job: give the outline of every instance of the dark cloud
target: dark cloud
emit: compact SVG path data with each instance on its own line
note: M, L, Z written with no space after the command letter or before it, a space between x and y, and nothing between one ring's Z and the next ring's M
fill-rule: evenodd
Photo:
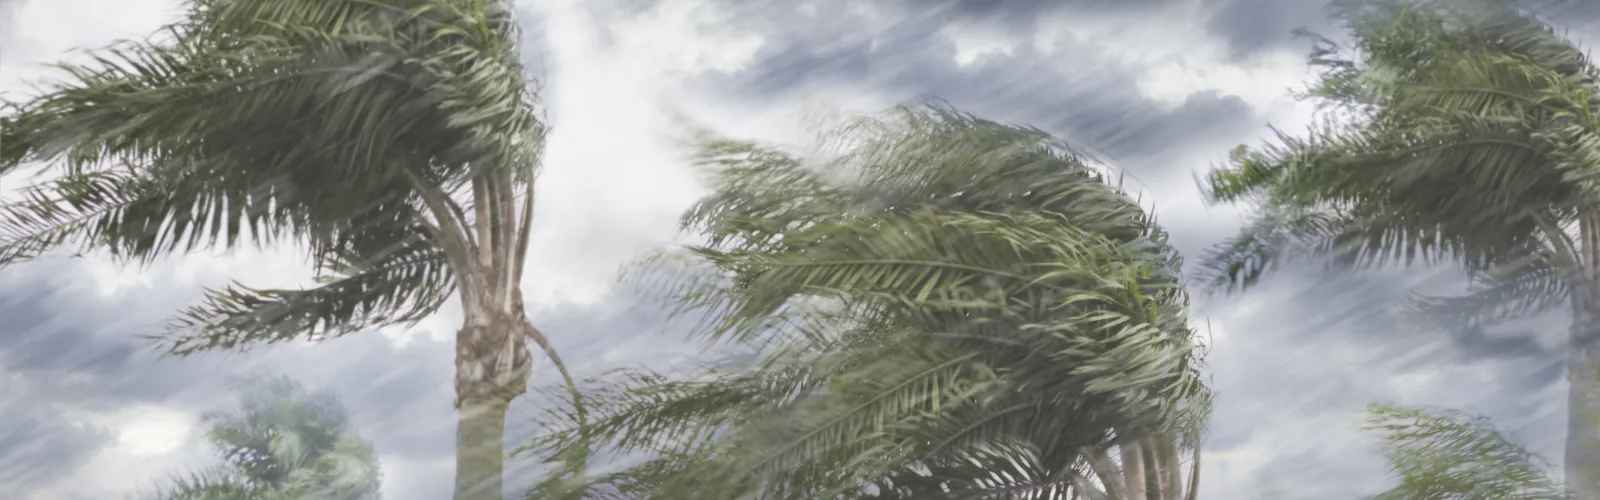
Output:
M1306 50L1310 47L1291 34L1295 29L1306 28L1313 32L1338 38L1344 37L1343 28L1331 18L1330 0L1200 0L1205 7L1207 32L1226 42L1233 60L1245 60L1262 53L1287 47L1293 50ZM1566 27L1580 26L1600 20L1600 2L1588 0L1512 0L1528 11L1557 26Z
M1560 399L1547 397L1562 384L1564 354L1546 347L1545 337L1564 330L1561 318L1552 317L1511 333L1472 329L1454 332L1417 329L1398 315L1394 306L1413 290L1426 270L1330 273L1290 268L1249 292L1224 299L1235 308L1225 324L1227 338L1218 341L1209 359L1219 393L1208 452L1237 450L1275 426L1291 431L1330 414L1347 414L1370 402L1452 408L1488 416L1503 427L1521 430L1525 445L1547 455L1556 450L1555 431L1562 423ZM1312 479L1349 478L1370 464L1350 460L1350 453L1370 453L1367 443L1329 443L1327 450L1311 446L1285 451L1264 474ZM1346 471L1329 473L1324 467L1342 468Z
M1294 41L1293 30L1300 28L1306 28L1319 33L1327 33L1331 25L1326 6L1327 0L1202 0L1208 16L1205 26L1208 32L1225 42L1233 59L1244 60L1266 51L1283 48Z
M946 22L951 21L975 22L1004 27L1013 32L1028 32L1037 28L1039 20L1051 14L1067 11L1082 13L1113 13L1136 14L1169 7L1182 0L1008 0L1004 1L986 0L898 0L899 7L914 16L931 18Z
M0 383L0 430L0 489L10 492L26 492L33 488L46 486L61 476L82 466L103 448L113 443L113 436L105 430L73 423L55 413L55 406L48 399L19 397L14 383Z
M1527 10L1556 25L1565 26L1580 25L1600 21L1600 2L1589 0L1514 0Z
M772 6L763 16L794 19L766 27L776 30L754 63L739 73L708 75L695 83L719 89L718 95L752 105L823 89L858 89L870 92L886 92L905 100L935 97L988 118L1036 126L1065 137L1080 146L1103 152L1115 161L1240 133L1257 126L1250 106L1237 97L1208 93L1194 94L1175 109L1164 109L1138 92L1132 67L1103 54L1106 47L1078 44L1064 37L1051 50L1041 50L1031 43L1022 43L1008 54L990 53L965 66L956 63L957 46L939 30L947 24L938 17L912 12L891 26L874 27L866 20L833 12L819 18L800 12L774 13L786 7Z
M1348 274L1338 280L1319 273L1290 271L1268 280L1259 289L1226 299L1231 306L1224 325L1226 337L1217 340L1207 360L1218 394L1205 449L1217 466L1255 464L1258 469L1234 469L1203 487L1202 496L1234 496L1253 487L1252 478L1275 479L1312 499L1374 493L1384 486L1384 472L1374 436L1359 429L1360 412L1367 403L1378 402L1414 407L1450 408L1487 416L1525 445L1549 458L1559 451L1559 430L1563 421L1562 400L1551 396L1561 389L1561 355L1525 347L1520 355L1507 355L1501 343L1482 339L1462 341L1447 333L1408 330L1398 318L1385 313L1408 289L1407 281L1378 273Z
M139 336L159 331L159 325L178 311L169 296L126 292L107 299L84 286L63 286L55 279L63 277L88 278L84 273L65 264L39 263L0 274L0 316L6 319L0 327L0 363L11 376L29 380L30 389L57 399L80 401L93 410L118 407L134 401L157 401L181 395L198 380L207 380L223 359L163 359L151 344ZM156 362L168 368L161 370L146 369Z
M109 441L105 430L79 427L61 418L60 411L113 411L144 403L197 413L231 403L230 377L282 373L314 390L328 389L340 396L357 431L372 442L383 457L427 463L447 459L454 454L453 350L450 333L418 329L411 341L399 347L379 333L355 334L314 345L286 344L240 354L214 353L188 358L162 358L137 336L174 314L198 289L194 287L166 287L159 293L120 293L109 299L98 298L92 291L61 286L57 280L83 275L63 265L0 274L0 370L0 489L24 494L74 470ZM672 363L696 352L684 337L681 322L666 322L662 310L623 307L620 298L590 307L567 307L533 315L580 379L623 365ZM507 444L515 447L533 436L539 428L536 397L530 396L516 404L508 421ZM449 477L390 478L399 490L415 485L423 490L386 491L392 499L431 498L448 494ZM550 387L561 380L545 359L536 356L534 386Z

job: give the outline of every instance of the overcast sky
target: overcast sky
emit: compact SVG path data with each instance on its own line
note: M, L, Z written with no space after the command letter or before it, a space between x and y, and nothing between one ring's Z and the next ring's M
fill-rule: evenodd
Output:
M1131 174L1182 250L1192 255L1236 229L1238 213L1201 204L1192 178L1239 143L1256 143L1270 124L1295 131L1309 121L1311 109L1286 97L1309 76L1303 62L1308 46L1289 35L1295 27L1327 28L1321 0L873 0L756 1L752 0L523 0L530 67L546 75L546 98L555 129L540 190L536 235L527 287L534 320L579 371L589 374L625 365L680 360L694 351L661 326L658 312L640 309L608 289L617 266L673 239L676 215L701 192L668 142L678 112L737 136L792 142L803 139L805 117L814 110L866 111L928 95L989 118L1036 125L1092 149ZM0 491L40 500L108 498L182 471L216 463L195 426L198 413L225 403L227 375L284 372L313 387L337 390L381 455L387 499L447 499L452 474L451 337L459 315L452 309L412 330L364 333L317 345L288 345L240 355L161 360L135 337L197 299L202 288L237 279L254 286L301 285L310 274L288 248L257 253L176 257L143 270L119 268L98 257L49 259L0 271ZM1558 460L1563 403L1559 317L1476 332L1415 332L1383 315L1384 307L1435 272L1376 272L1336 279L1307 272L1283 274L1247 295L1198 300L1196 323L1209 325L1209 364L1219 398L1205 457L1202 498L1352 498L1389 484L1372 444L1360 431L1360 407L1370 401L1453 407L1492 417L1510 434L1553 461ZM0 0L0 91L26 91L25 81L46 74L38 65L70 56L68 51L148 33L178 12L173 0ZM1547 1L1578 39L1593 31L1600 7ZM512 415L513 432L525 437L536 426L527 410ZM540 383L555 380L540 364Z

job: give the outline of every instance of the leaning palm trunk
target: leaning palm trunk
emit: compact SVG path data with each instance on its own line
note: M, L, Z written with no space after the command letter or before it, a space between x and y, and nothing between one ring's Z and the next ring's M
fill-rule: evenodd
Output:
M1568 487L1580 498L1587 500L1600 499L1600 222L1595 221L1599 213L1582 218L1579 226L1578 257L1572 260L1578 263L1569 293L1572 306L1573 321L1569 331L1568 362L1568 415L1564 465Z
M505 0L192 0L184 18L162 29L160 38L125 42L99 52L88 65L63 65L65 80L32 97L0 105L0 176L32 163L55 168L62 178L26 187L19 199L0 204L0 266L28 260L72 241L137 263L199 249L294 242L309 248L320 278L317 287L266 291L237 285L209 292L203 304L188 310L160 340L175 356L299 339L317 340L394 325L405 326L435 314L454 294L465 311L455 358L458 423L457 500L500 499L505 413L510 401L525 391L532 363L526 340L537 343L572 387L563 365L524 314L520 291L533 216L533 189L546 133L519 57L512 8Z
M1081 453L1095 479L1092 483L1085 477L1073 482L1072 493L1086 500L1194 500L1197 496L1200 468L1200 453L1197 445L1192 447L1190 456L1187 460L1179 454L1181 449L1177 440L1152 436L1133 440L1116 446L1119 460L1113 461L1107 448L1084 448Z

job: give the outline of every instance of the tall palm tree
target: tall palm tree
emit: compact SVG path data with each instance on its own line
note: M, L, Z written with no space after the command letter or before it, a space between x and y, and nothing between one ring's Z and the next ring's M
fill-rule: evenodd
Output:
M574 484L559 474L529 496L542 499L577 487L588 498L946 498L1061 499L1109 490L1117 500L1184 499L1178 451L1194 449L1209 406L1209 392L1200 381L1177 256L1150 217L1085 157L1043 131L991 122L933 103L855 120L826 137L821 159L754 143L716 138L705 140L697 160L712 169L714 191L685 214L682 226L706 239L683 254L664 254L637 266L629 281L677 306L674 313L700 316L696 335L732 351L727 361L686 377L629 369L595 381L585 400L595 418L589 427L573 421L529 445L553 455L593 443L610 453L645 457L631 467ZM1107 453L1113 446L1132 459L1124 472ZM1143 495L1147 483L1173 495Z
M1507 319L1567 304L1573 314L1568 367L1571 381L1565 462L1567 481L1586 500L1600 499L1600 376L1600 288L1600 186L1594 182L1600 167L1599 71L1576 46L1533 17L1497 0L1445 1L1344 0L1335 3L1337 15L1347 23L1356 44L1345 48L1321 38L1311 61L1324 71L1305 95L1323 106L1326 114L1305 138L1280 134L1278 143L1255 150L1242 146L1230 155L1230 164L1209 174L1209 194L1215 201L1245 203L1256 209L1256 220L1239 236L1206 259L1224 285L1249 285L1286 258L1318 254L1341 266L1451 262L1465 269L1475 281L1469 296L1419 298L1411 304L1452 328Z
M1566 500L1573 498L1552 478L1538 458L1505 436L1486 420L1455 411L1434 411L1375 404L1369 406L1368 429L1380 433L1382 450L1398 480L1398 485L1369 500L1417 500L1440 499L1481 500Z
M145 40L125 41L94 52L88 62L61 65L61 79L29 96L4 101L0 117L0 174L15 174L32 166L51 169L57 178L37 181L0 207L0 266L23 262L66 244L101 250L125 261L141 262L200 249L292 242L307 248L322 279L309 289L264 290L235 285L209 292L202 304L186 311L159 340L176 355L301 339L319 340L387 325L408 324L433 314L454 294L465 310L457 337L455 390L459 410L456 499L500 499L505 414L509 401L524 392L532 361L525 341L532 338L565 376L566 371L547 341L525 317L520 289L533 214L533 187L545 134L517 49L517 31L509 0L191 0L183 17Z
M255 499L260 500L380 500L380 473L375 453L370 444L351 431L347 414L332 393L309 393L299 384L285 377L264 377L241 380L238 384L239 404L235 410L209 413L203 419L209 424L208 437L222 455L225 463L219 467L179 478L146 498L165 500Z

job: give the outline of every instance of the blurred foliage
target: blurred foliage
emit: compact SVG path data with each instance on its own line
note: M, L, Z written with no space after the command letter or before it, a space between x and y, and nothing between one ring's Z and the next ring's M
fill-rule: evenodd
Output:
M150 500L379 500L381 474L376 455L369 442L354 434L344 408L330 392L310 393L288 377L277 376L240 379L235 383L239 399L236 408L204 414L208 440L222 456L223 464L211 469L173 477L168 484L139 497Z
M1368 429L1379 434L1383 444L1382 450L1400 484L1370 500L1566 500L1573 499L1551 475L1547 465L1505 436L1484 419L1453 411L1432 411L1374 404L1369 407Z
M1062 498L1104 486L1086 456L1140 440L1164 443L1161 466L1177 473L1179 450L1194 449L1210 410L1180 279L1180 260L1155 222L1089 158L1040 130L983 120L936 102L855 119L823 134L820 150L805 155L755 143L708 136L698 142L696 160L709 169L714 191L685 214L682 226L706 241L633 266L625 282L673 306L677 316L695 319L694 335L733 354L703 371L672 375L630 368L585 383L593 425L580 427L563 408L552 408L552 421L568 423L534 440L528 448L548 456L585 446L638 461L622 470L590 477L555 474L528 498L548 498L577 488L591 498Z

